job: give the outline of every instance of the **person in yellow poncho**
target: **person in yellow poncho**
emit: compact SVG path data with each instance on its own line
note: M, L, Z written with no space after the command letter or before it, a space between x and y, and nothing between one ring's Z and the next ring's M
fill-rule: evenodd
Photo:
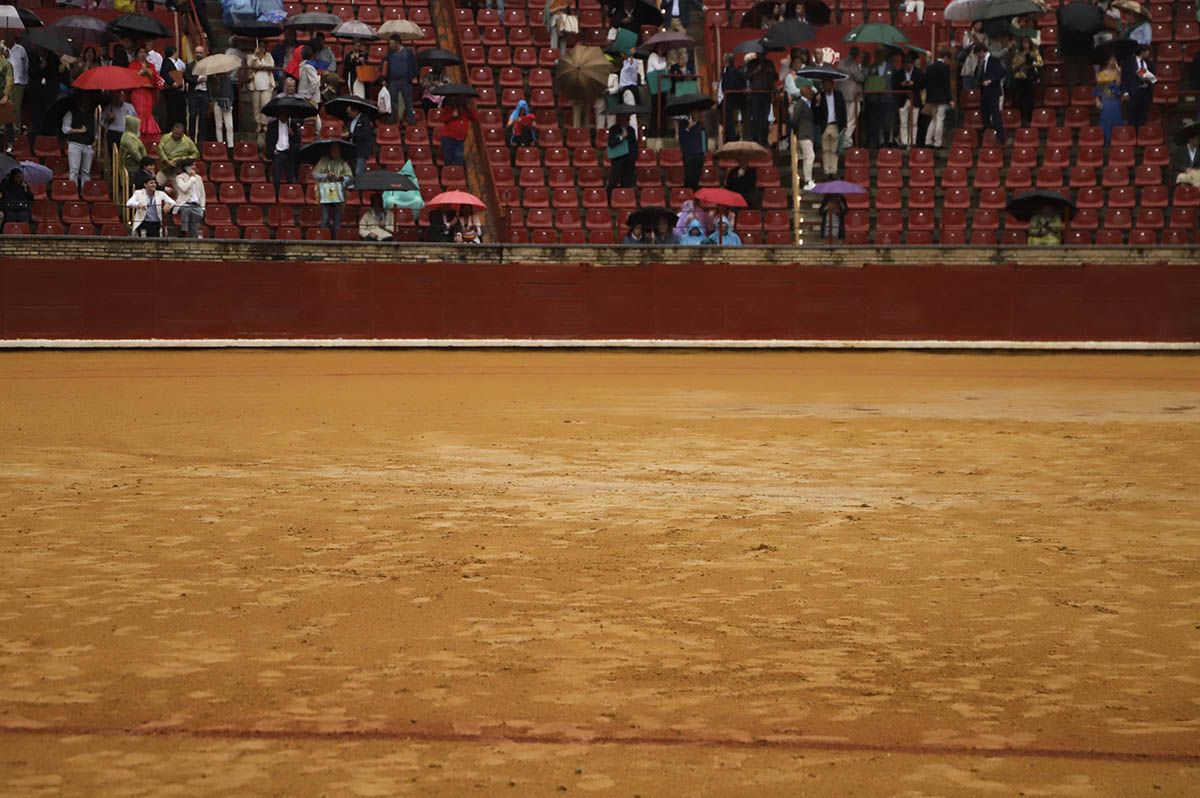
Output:
M313 177L317 182L317 197L321 207L321 226L329 229L333 240L337 240L345 201L345 187L354 174L348 163L343 159L341 145L334 143L329 145L327 154L318 161L313 170Z
M1062 245L1062 232L1064 225L1062 217L1051 205L1044 205L1030 220L1027 239L1029 245L1053 246Z

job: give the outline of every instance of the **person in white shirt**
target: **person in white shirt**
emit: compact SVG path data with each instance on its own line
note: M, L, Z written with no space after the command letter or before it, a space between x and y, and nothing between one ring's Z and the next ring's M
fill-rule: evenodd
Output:
M261 110L271 99L274 87L273 71L275 66L273 56L267 51L265 42L259 39L255 50L246 61L246 65L249 75L245 85L250 94L255 121L259 132L264 132L268 119L261 115Z
M29 81L29 60L27 52L20 42L15 42L8 53L13 72L13 88L9 98L15 118L15 122L9 125L7 139L10 145L14 137L21 131L22 107L25 89Z
M394 213L383 208L382 195L377 193L372 197L370 207L361 215L359 223L359 235L364 240L381 241L390 240L394 236L395 220Z
M175 179L176 204L174 211L180 218L180 226L183 237L192 238L202 238L200 227L206 207L206 194L202 178L196 173L194 161L184 161L180 172Z
M176 204L164 191L157 191L157 181L153 178L148 178L143 187L135 191L126 203L127 207L134 209L133 234L140 237L161 237L163 228L162 224L166 214Z
M147 60L154 66L156 73L162 75L163 56L155 49L151 47L147 53Z

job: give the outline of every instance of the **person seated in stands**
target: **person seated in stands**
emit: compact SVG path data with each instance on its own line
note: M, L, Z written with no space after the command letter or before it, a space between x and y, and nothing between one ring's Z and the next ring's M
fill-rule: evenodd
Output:
M376 140L374 126L370 118L358 106L351 104L347 106L349 118L347 132L347 139L355 145L357 154L353 170L355 177L361 177L365 171L368 159L374 156Z
M3 221L0 225L0 233L9 223L29 223L31 219L31 211L34 198L30 189L25 180L23 172L18 168L14 168L0 183L0 211L2 215Z
M134 209L134 215L132 231L135 236L153 238L161 237L163 232L163 221L167 218L166 214L174 207L175 203L165 192L157 190L157 181L153 178L148 178L142 188L136 189L126 203L126 206Z
M364 211L359 221L359 235L363 240L372 241L385 241L393 238L395 226L395 217L393 212L384 209L382 195L377 193L372 196L369 208Z
M1181 184L1189 184L1200 188L1200 125L1193 125L1190 129L1192 133L1184 144L1178 146L1172 155L1173 167L1176 174L1175 182Z
M450 207L436 209L430 212L430 226L426 235L426 241L434 243L453 243L457 239L461 241L462 237L462 223L458 217L457 209Z
M526 100L522 98L518 102L508 118L506 125L508 129L508 141L511 147L531 147L536 145L537 138L536 125L536 118L532 113Z
M464 206L460 208L459 217L461 221L461 243L475 244L479 244L483 243L483 222L479 215L470 207Z
M680 207L678 218L674 231L681 240L687 233L693 222L697 223L703 236L707 236L710 223L708 215L694 200L685 200Z
M739 162L737 166L728 171L725 182L725 188L742 196L746 201L749 208L756 209L760 205L762 192L757 187L757 169L749 167L746 162Z
M1045 205L1030 219L1027 241L1028 245L1058 246L1062 244L1063 218L1051 205Z
M169 134L161 139L159 145L160 172L157 178L158 184L164 186L174 179L178 173L182 162L188 160L194 161L200 159L200 153L194 141L185 134L183 123L176 123Z
M707 240L707 235L703 225L698 218L693 217L689 221L684 233L678 237L678 243L685 246L697 246L705 244Z
M823 239L828 241L844 239L844 219L847 209L847 204L843 196L839 194L832 194L825 197L819 209L821 220L821 235Z
M639 223L631 223L629 228L621 243L624 245L640 245L648 243L643 226Z
M131 192L139 187L144 186L147 180L156 177L157 171L154 159L146 154L138 163L134 170L129 173L129 180L128 184Z
M658 217L656 221L656 225L651 244L659 245L676 245L680 243L680 239L672 230L669 217L664 215Z
M206 207L206 194L202 178L197 174L194 161L187 160L181 163L181 170L175 180L175 212L179 217L181 236L187 238L201 238L201 227Z
M738 246L743 245L740 237L733 229L732 224L727 216L723 215L716 220L716 229L711 233L706 241L706 244L724 246Z
M441 107L443 100L442 96L431 93L433 88L453 82L446 74L444 65L439 64L432 67L428 73L419 81L423 92L421 104L426 110Z

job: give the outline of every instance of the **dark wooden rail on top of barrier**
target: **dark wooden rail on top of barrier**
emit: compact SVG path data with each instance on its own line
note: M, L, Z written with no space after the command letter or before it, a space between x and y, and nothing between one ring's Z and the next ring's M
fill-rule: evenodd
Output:
M1104 342L1200 343L1200 248L861 248L451 247L328 244L323 242L241 242L0 237L0 339L549 339Z

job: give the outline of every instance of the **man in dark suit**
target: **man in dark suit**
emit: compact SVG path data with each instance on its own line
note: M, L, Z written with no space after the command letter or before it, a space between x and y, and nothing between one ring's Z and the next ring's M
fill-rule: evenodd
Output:
M918 144L917 136L918 116L922 101L922 95L925 85L924 72L917 66L915 56L910 53L905 58L903 67L892 75L891 89L896 92L905 92L895 96L902 101L900 112L900 142L903 147L909 147Z
M694 191L698 190L707 151L704 127L700 120L700 111L692 111L687 120L681 122L678 126L678 134L684 167L684 185Z
M356 178L361 176L365 170L367 160L373 156L375 148L375 133L373 124L366 114L358 107L352 104L348 108L348 140L355 145L357 153L354 174Z
M636 184L636 164L639 146L636 132L630 124L629 114L618 114L616 123L609 128L607 140L607 156L610 162L610 173L608 192L610 199L613 188L633 188Z
M828 179L837 174L842 131L847 127L847 111L844 97L835 87L832 80L824 80L821 94L817 97L813 112L815 124L822 130L820 141L822 160L823 175Z
M976 82L981 91L982 131L991 128L996 132L999 143L1005 143L1005 131L1001 106L1004 81L1007 73L999 58L991 55L986 45L976 44L975 51L978 61L976 72Z
M1139 128L1146 123L1153 92L1153 67L1147 59L1149 48L1142 44L1134 54L1127 59L1121 69L1121 86L1122 98L1127 104L1127 122L1135 128Z
M268 122L265 134L265 156L271 160L273 181L277 197L282 177L289 183L297 183L300 145L301 139L301 123L299 119L285 118L281 119L277 117Z
M943 48L938 57L928 68L926 74L926 87L925 104L930 107L929 122L924 138L925 146L939 148L944 145L945 118L947 109L954 106L951 69L952 53L948 48Z
M816 138L816 130L813 103L814 92L810 85L804 85L801 89L801 95L794 100L791 115L791 124L796 136L798 153L802 161L804 190L811 190L815 185L812 174L815 159L814 142Z

